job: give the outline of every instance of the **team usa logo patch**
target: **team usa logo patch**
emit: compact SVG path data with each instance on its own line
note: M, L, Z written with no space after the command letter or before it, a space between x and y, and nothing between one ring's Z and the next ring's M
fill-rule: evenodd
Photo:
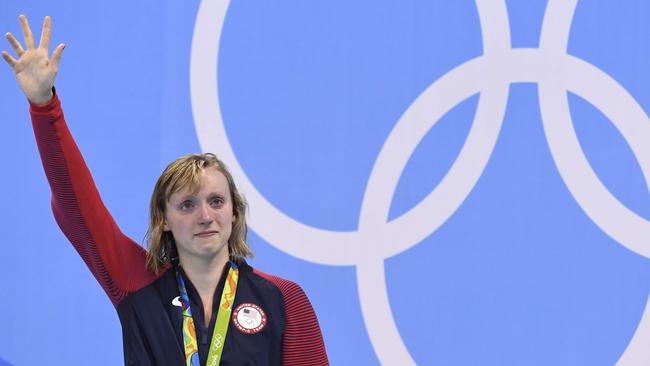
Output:
M267 325L267 317L264 311L258 305L250 303L242 303L234 310L233 317L233 322L239 331L248 334L254 334L259 332Z

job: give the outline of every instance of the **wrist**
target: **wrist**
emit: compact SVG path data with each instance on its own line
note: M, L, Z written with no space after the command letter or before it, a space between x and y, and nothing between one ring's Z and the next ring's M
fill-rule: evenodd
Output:
M29 102L33 105L38 106L42 106L46 105L50 103L54 96L53 90L51 87L46 94L42 95L28 97Z

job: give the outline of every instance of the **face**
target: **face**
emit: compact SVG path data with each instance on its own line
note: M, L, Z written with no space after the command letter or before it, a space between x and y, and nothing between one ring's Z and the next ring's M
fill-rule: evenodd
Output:
M181 263L192 260L205 260L222 259L227 260L229 256L228 241L234 220L231 196L225 176L215 168L208 168L201 173L200 182L200 188L197 193L192 193L187 187L171 195L166 205L164 230L172 232L177 248Z

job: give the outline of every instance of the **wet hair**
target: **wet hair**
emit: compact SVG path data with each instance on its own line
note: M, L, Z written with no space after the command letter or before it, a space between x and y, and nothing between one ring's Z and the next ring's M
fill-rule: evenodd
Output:
M187 188L194 192L200 190L201 173L207 169L215 169L223 174L227 181L232 203L234 220L233 219L231 234L228 240L228 247L231 260L240 263L243 259L254 256L247 242L247 235L246 214L247 204L237 189L231 174L221 160L211 153L184 155L170 163L158 178L151 197L150 204L149 226L145 237L148 247L146 265L151 272L158 274L164 266L170 263L174 264L178 259L176 244L171 231L164 231L166 206L172 194Z

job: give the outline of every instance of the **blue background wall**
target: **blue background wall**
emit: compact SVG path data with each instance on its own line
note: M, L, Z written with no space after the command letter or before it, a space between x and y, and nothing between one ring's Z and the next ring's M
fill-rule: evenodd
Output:
M288 254L281 243L262 237L253 224L251 242L256 255L253 265L303 285L317 311L331 362L335 365L407 364L466 365L613 365L622 357L640 323L650 290L650 259L637 250L611 236L579 205L558 171L544 129L537 82L512 82L498 139L475 186L449 218L421 242L384 260L385 287L399 337L411 359L390 359L378 351L372 324L365 324L356 265L328 265L313 256L306 259ZM500 7L502 1L232 1L227 8L219 45L218 90L223 123L238 163L264 198L294 221L330 232L358 233L363 200L374 164L392 129L420 94L459 65L483 55L485 47L477 3ZM27 14L36 35L45 14L53 17L53 44L67 43L56 85L71 129L87 161L106 204L125 233L141 243L146 229L148 198L157 176L167 163L183 154L201 151L192 105L199 96L191 95L190 72L194 29L201 4L197 1L84 2L80 1L6 1L0 2L0 30L20 35L17 15ZM2 123L0 192L4 195L0 216L2 259L0 365L116 365L123 362L119 322L113 307L54 222L50 209L48 188L33 139L26 101L7 66L0 69ZM577 3L570 29L568 53L600 69L622 87L643 112L636 134L649 142L647 112L650 107L650 2L643 0L583 0ZM572 121L581 146L594 172L613 196L645 225L632 235L642 242L650 220L650 200L643 159L599 106L568 91ZM465 144L483 93L478 89L443 116L420 141L404 167L391 201L388 222L407 214L442 181ZM538 48L548 2L540 0L506 1L512 48ZM485 78L496 81L504 66L498 71L485 69ZM372 255L373 242L352 244ZM635 356L629 364L646 364L647 356ZM424 226L433 218L423 214L416 220Z

